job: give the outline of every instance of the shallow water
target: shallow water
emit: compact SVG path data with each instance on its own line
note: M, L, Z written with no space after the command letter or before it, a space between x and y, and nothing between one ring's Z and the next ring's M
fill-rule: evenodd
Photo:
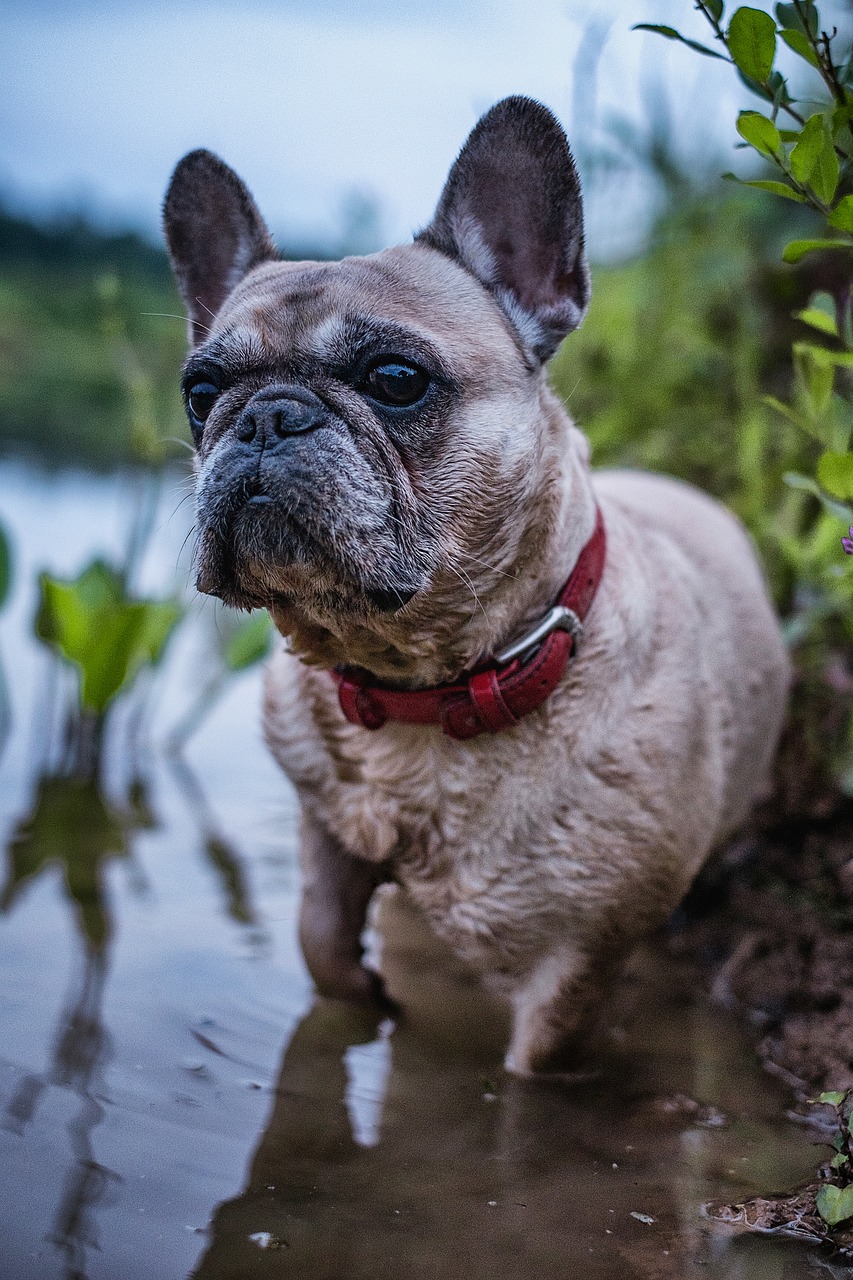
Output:
M520 1084L501 1075L505 1020L468 975L434 944L398 894L382 899L373 940L404 1013L397 1026L335 1003L315 1003L296 943L297 870L293 795L265 753L259 731L257 673L239 678L177 764L157 748L185 706L203 660L209 624L202 613L178 640L155 698L148 745L134 762L115 750L102 789L57 777L51 765L51 709L57 676L47 655L28 639L37 567L72 574L95 549L117 554L126 535L130 482L65 473L51 477L9 463L0 467L0 520L15 536L15 596L0 615L0 654L12 689L14 728L0 758L0 831L6 864L0 896L0 956L5 977L0 1004L0 1149L4 1172L0 1257L9 1280L255 1279L356 1280L385 1276L419 1280L650 1277L786 1280L828 1275L829 1262L784 1241L727 1236L702 1217L702 1203L783 1189L808 1176L818 1159L809 1133L784 1118L786 1095L759 1071L739 1023L703 998L695 973L652 948L639 957L618 992L598 1078L581 1086ZM142 577L153 589L188 573L186 505L168 483Z

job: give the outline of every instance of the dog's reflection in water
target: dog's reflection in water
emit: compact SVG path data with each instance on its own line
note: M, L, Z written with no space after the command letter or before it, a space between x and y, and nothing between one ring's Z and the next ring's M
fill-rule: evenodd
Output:
M599 1077L570 1087L564 1082L520 1083L499 1071L507 1023L501 1010L488 1005L480 984L438 949L401 895L391 891L382 901L383 968L406 1013L393 1025L380 1014L331 1000L316 1003L287 1045L268 1123L251 1162L244 1191L214 1212L209 1246L193 1275L202 1280L249 1280L294 1275L303 1280L366 1280L388 1275L407 1280L503 1280L575 1277L585 1280L737 1275L744 1243L716 1242L711 1253L698 1207L709 1194L706 1165L734 1162L729 1131L702 1127L656 1104L655 1088L677 1097L696 1088L697 1055L701 1054L705 1090L737 1089L749 1108L757 1076L725 1015L691 1005L690 976L679 975L670 958L645 958L641 976L628 976L633 1010L614 1008L611 1023L622 1022L623 1034L602 1049Z

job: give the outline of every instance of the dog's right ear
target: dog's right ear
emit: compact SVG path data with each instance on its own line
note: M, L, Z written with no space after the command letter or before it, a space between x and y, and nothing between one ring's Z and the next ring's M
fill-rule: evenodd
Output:
M213 318L229 293L254 265L279 257L267 228L248 189L238 176L213 153L200 149L189 153L176 166L165 198L163 214L165 234L180 293L188 312L190 344L195 347L203 339Z

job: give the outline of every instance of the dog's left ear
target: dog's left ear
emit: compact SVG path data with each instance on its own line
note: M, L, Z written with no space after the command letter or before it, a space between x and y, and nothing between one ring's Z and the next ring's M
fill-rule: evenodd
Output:
M209 330L210 323L229 293L250 269L264 261L277 259L278 255L266 225L247 187L233 170L211 152L200 149L187 154L175 168L164 202L163 215L164 229L180 293L188 311L191 345L198 345Z
M524 97L510 97L493 107L476 125L451 170L432 222L416 238L458 260L494 294L530 351L542 362L552 355L563 338L580 324L589 302L590 283L584 248L582 204L579 179L563 130L553 115L542 105Z

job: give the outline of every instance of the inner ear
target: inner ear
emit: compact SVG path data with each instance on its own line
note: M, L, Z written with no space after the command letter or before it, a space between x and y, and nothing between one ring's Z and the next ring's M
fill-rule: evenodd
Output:
M590 284L584 249L583 213L579 178L563 130L553 115L541 104L515 96L496 105L476 125L451 171L431 224L416 238L457 259L494 294L537 359L547 359L567 334L579 325L589 302Z
M236 173L208 150L196 150L185 156L176 167L165 198L163 214L165 234L180 293L188 312L191 345L197 345L205 336L213 319L230 292L252 268L264 261L277 259L278 255L267 228L248 189Z

